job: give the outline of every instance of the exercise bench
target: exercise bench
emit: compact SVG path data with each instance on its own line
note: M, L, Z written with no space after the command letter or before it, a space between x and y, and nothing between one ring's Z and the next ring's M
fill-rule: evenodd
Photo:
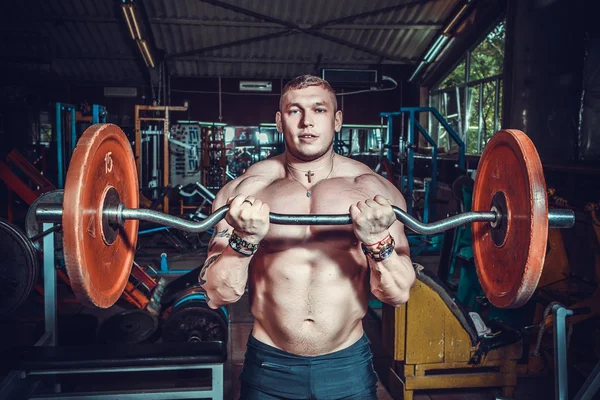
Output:
M223 399L223 366L227 358L227 345L222 342L200 342L196 343L166 343L115 345L71 346L47 346L15 347L2 354L2 360L11 364L11 372L0 389L0 399L13 399L15 390L22 391L24 386L30 386L44 376L53 375L119 373L163 371L211 370L211 387L204 386L156 388L115 391L60 393L37 395L28 395L27 398L62 399L76 398L81 399L138 399L142 398L163 399L196 399L200 398ZM11 377L11 382L6 381Z
M208 398L218 400L223 399L224 365L227 359L227 347L225 342L169 343L109 344L85 346L57 346L56 305L56 275L54 253L54 234L51 229L53 224L44 223L42 231L51 232L43 238L44 266L44 304L45 332L34 346L16 346L8 349L0 354L0 365L3 371L9 371L0 384L0 400L8 399L13 400L24 398L65 399L153 399L189 399ZM143 373L170 371L189 371L191 370L208 370L212 372L210 387L176 387L172 384L167 388L136 389L119 391L61 393L60 386L56 384L52 394L33 394L43 377L80 374Z

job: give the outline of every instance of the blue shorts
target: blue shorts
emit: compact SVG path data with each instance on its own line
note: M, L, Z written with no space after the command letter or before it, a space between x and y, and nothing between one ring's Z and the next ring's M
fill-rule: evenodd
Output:
M361 399L377 400L377 382L378 378L373 366L370 342L366 335L347 348L329 354L308 357L295 355L276 348L259 341L250 334L247 346L244 365L239 377L241 383L240 400L287 399Z

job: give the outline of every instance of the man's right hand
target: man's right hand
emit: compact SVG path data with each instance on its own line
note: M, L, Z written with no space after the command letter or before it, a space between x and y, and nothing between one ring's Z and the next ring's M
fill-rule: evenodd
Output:
M238 195L228 199L229 209L225 217L226 221L233 227L236 234L243 239L251 243L257 244L266 236L269 229L269 218L270 208L267 204L252 196Z

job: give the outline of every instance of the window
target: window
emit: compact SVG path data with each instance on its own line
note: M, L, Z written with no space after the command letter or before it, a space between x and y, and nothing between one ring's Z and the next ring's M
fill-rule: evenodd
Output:
M505 22L501 21L472 50L468 51L458 64L430 93L429 98L430 106L438 109L441 114L464 141L466 146L466 154L480 154L489 139L501 127L503 70L505 33ZM456 145L450 141L447 132L438 124L432 124L431 129L437 136L438 145L450 151L454 149Z
M460 85L464 85L465 81L465 75L466 59L463 59L459 64L444 80L439 86L439 89L453 88Z

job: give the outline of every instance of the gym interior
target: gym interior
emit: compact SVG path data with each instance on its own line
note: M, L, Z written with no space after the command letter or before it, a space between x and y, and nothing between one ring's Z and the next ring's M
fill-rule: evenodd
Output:
M335 154L362 162L401 192L407 207L397 214L405 229L416 278L407 303L395 307L371 295L362 323L371 345L379 399L591 399L600 397L600 135L593 125L600 120L600 31L590 0L351 0L335 1L242 0L50 0L4 2L0 16L0 331L1 398L108 399L238 399L240 391L239 377L254 320L247 292L236 303L210 309L198 280L214 234L213 204L219 191L254 165L284 153L287 144L275 121L283 88L293 77L308 74L325 79L333 88L344 120L332 141Z

